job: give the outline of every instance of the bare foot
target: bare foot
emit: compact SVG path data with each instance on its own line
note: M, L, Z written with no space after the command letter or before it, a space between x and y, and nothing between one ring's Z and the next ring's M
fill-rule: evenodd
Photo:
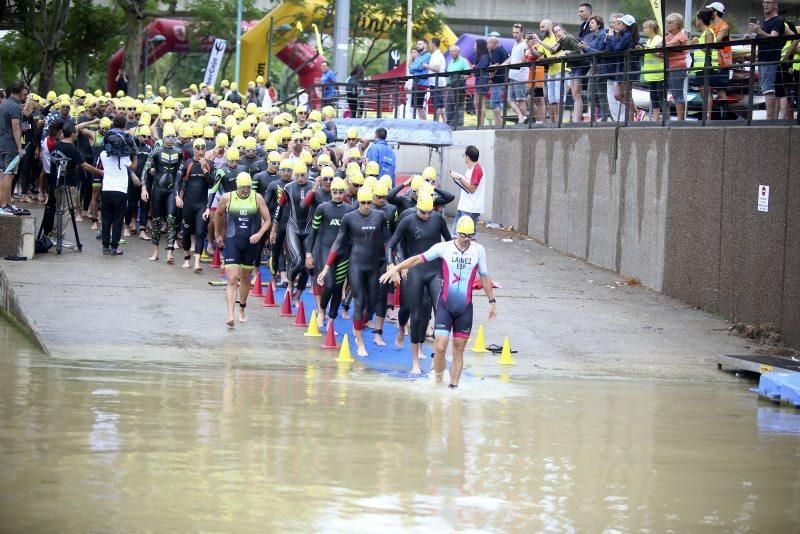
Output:
M239 315L239 322L241 323L245 323L247 322L247 318L245 316L245 312L244 308L240 308Z
M403 329L399 329L396 338L395 343L395 347L400 348L402 348L404 343L404 334Z
M343 319L345 320L349 320L351 318L347 309L343 309L341 314Z
M356 339L357 351L357 355L361 357L367 357L368 355L367 351L365 347L362 343L357 340Z
M76 215L76 222L83 222L84 220L80 215Z
M98 224L96 220L92 225L91 228L93 230L97 230L98 228Z
M325 321L325 316L324 311L318 309L317 314L317 322L318 328L322 329L324 325Z
M422 372L421 368L420 368L418 363L414 363L414 364L412 367L411 374L414 375L420 375Z
M167 263L169 264L173 264L174 262L174 256L172 252L170 251L168 251L167 258Z
M386 346L386 344L382 338L381 334L375 334L374 337L374 343L378 346L382 346L380 347Z
M190 260L186 259L182 265L182 268L186 269L190 268Z
M129 227L125 226L123 230L123 236L126 237L130 237L131 235L131 233Z
M158 253L154 254L150 257L147 259L150 261L157 261L159 258Z
M226 322L227 326L230 327L234 327L235 323L234 319L233 318L229 316L228 320Z

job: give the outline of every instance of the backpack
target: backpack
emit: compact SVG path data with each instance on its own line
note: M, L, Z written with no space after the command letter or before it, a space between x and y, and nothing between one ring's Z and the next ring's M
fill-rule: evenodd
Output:
M110 129L103 139L103 149L109 157L118 157L118 168L121 168L121 158L130 156L131 154L129 136L123 132L115 129Z

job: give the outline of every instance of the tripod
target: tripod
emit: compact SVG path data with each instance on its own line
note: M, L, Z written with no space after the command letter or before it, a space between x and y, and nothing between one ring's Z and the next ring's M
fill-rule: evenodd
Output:
M75 236L77 250L82 253L82 246L78 231L75 214L75 209L71 193L69 187L64 181L63 177L69 159L67 158L51 155L51 165L56 165L55 183L51 195L52 201L48 201L38 235L38 239L42 238L44 231L45 223L55 215L55 225L54 230L56 234L56 256L61 257L63 248L64 218L66 211L69 211Z

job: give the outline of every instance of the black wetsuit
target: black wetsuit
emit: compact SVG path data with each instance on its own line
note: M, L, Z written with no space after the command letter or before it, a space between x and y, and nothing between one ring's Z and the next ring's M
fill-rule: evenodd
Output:
M401 328L405 325L410 314L411 321L410 332L411 343L423 343L433 304L437 302L442 288L441 260L433 260L409 270L406 280L401 283L402 296L401 309L397 319ZM441 240L449 241L451 236L444 217L440 213L432 212L427 220L423 220L417 215L408 215L401 219L389 242L386 254L386 261L396 264L407 258L423 253ZM396 256L396 262L392 256Z
M355 210L352 205L342 202L338 204L332 201L327 201L317 206L312 221L311 230L306 241L306 250L311 251L315 266L314 270L315 274L319 274L325 264L331 248L338 235L342 219L345 214ZM333 319L337 317L342 295L342 288L347 276L349 264L349 254L341 248L336 261L329 271L321 295L321 304L323 309L327 309L330 302L329 317Z
M315 202L318 206L326 202L331 201L332 197L332 193L329 189L327 192L320 188L315 192Z
M387 197L387 201L397 206L401 212L416 205L416 198L412 198L413 189L407 189L404 193L400 193L405 186L401 184L390 190ZM451 202L455 199L455 195L440 188L434 188L434 206L439 207L443 206Z
M137 143L137 165L135 172L142 182L142 186L136 187L130 179L128 190L128 202L125 220L125 224L128 225L136 218L140 229L145 229L149 210L149 202L144 202L141 198L141 191L147 178L143 173L146 162L152 150L151 146L146 143Z
M295 281L296 296L305 289L308 278L308 271L305 267L305 240L310 230L312 217L314 209L314 198L311 192L314 183L308 181L301 185L296 180L286 186L279 200L277 211L279 220L281 211L288 211L288 218L286 226L287 258L287 274L290 280ZM311 200L307 201L306 197L310 195Z
M355 330L362 330L374 312L378 293L378 275L381 258L385 253L385 246L389 236L385 214L379 210L371 209L369 215L363 215L358 209L343 215L339 232L326 262L328 266L333 267L340 252L350 246L350 263L348 271L348 280L353 293L354 305L353 325Z
M206 202L206 207L210 209L214 202L215 198L218 192L220 196L228 192L236 192L236 178L239 173L246 170L240 165L233 167L226 165L214 172L213 186L208 190Z
M175 200L178 186L177 179L177 171L183 159L181 150L178 146L168 147L161 145L151 152L143 170L146 180L146 184L150 197L150 203L152 219L152 234L151 238L154 245L159 245L162 225L166 217L167 231L167 249L172 250L177 231L178 221Z
M284 189L292 181L284 181L279 179L271 182L267 187L264 197L269 212L272 216L273 222L273 226L276 232L276 238L275 243L271 245L270 268L273 277L277 276L279 272L286 271L286 258L285 249L286 227L288 220L288 210L277 211L279 201Z
M252 182L252 190L256 192L266 199L267 189L270 183L278 178L278 174L270 174L265 170L264 170L251 174ZM261 266L265 248L270 234L266 232L259 242L256 263L257 268Z
M195 245L194 252L198 254L202 253L207 227L207 222L203 217L207 204L208 192L212 182L211 172L212 164L206 161L210 172L204 172L200 161L192 159L182 163L178 171L179 181L179 191L183 199L182 215L184 227L182 243L184 251L189 251L191 244L191 235L195 235Z
M378 292L378 296L375 313L377 317L385 318L387 310L389 307L387 300L389 292L394 286L392 282L384 284L379 284ZM383 207L373 203L373 209L377 209L383 211L386 217L390 237L394 232L399 219L397 207L385 201ZM379 270L379 275L385 274L387 265L384 258L381 258ZM375 332L381 334L383 332Z
M252 176L267 169L267 163L265 159L257 157L251 158L244 156L239 160L239 165L243 167L245 171L249 173Z

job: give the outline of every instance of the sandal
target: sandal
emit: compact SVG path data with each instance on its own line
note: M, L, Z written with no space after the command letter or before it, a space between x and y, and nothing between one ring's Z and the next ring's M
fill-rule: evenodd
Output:
M486 347L491 352L497 354L502 352L502 346L496 345L497 344L492 344ZM519 352L516 350L509 351L513 354Z

